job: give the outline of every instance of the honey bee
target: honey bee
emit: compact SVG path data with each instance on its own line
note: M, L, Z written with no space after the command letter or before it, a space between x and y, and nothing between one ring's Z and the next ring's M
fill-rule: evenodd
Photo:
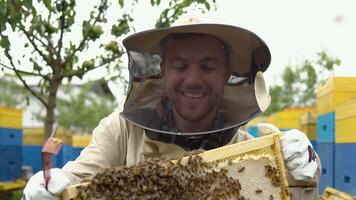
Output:
M264 192L260 189L258 189L254 191L256 192L254 193L258 194Z
M238 171L240 173L244 171L245 169L245 167L240 168Z

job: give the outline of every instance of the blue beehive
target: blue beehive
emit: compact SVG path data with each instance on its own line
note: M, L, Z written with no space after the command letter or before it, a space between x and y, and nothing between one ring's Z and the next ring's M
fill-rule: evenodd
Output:
M321 161L322 168L321 173L319 189L319 193L322 194L326 187L327 186L334 187L334 143L319 143L317 144L318 148L318 152L317 152Z
M32 168L33 173L35 173L42 170L42 162L41 155L42 146L38 145L23 145L22 158L23 156L23 165L26 166L31 166ZM57 163L56 162L57 158L58 157L54 156L52 158L52 167L57 167Z
M78 156L79 158L79 156L81 152L84 148L82 147L73 147L73 160L75 160Z
M0 145L16 145L21 146L22 144L22 129L8 128L0 128Z
M28 145L23 145L23 153L22 151L23 157L23 165L26 166L31 166L33 171L33 173L35 173L41 170L42 170L41 156L41 152L42 146Z
M0 158L1 162L0 167L0 181L10 181L18 179L21 177L22 156L21 152L22 150L22 146L18 145L0 145L0 153L1 151Z
M333 112L331 112L317 117L317 141L318 143L323 142L329 143L330 142L334 142L335 140L335 113Z
M73 147L70 145L63 145L60 151L56 157L56 166L58 167L62 167L69 161L73 160Z
M356 143L337 143L339 144L335 144L335 188L353 195L356 195L356 161L355 157L356 153Z
M312 140L310 141L313 147L313 149L317 152L318 152L317 145L318 147L317 142L317 141Z

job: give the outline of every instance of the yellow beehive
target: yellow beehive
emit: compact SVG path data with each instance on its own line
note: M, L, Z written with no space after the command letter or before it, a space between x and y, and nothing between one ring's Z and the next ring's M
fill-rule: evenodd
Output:
M335 142L338 143L356 143L356 98L354 98L337 105L335 109Z
M26 186L26 181L21 179L18 179L18 180L2 182L0 182L0 193L5 193L11 191L18 190L24 188L25 184Z
M277 126L278 128L283 129L290 129L292 128L301 129L300 122L300 118L302 114L307 112L311 112L315 111L315 108L310 107L306 107L304 108L287 108L281 111L270 116L267 121Z
M72 146L75 147L85 147L90 143L92 136L93 135L87 134L82 135L74 134L72 137Z
M13 108L4 107L0 106L0 127L3 128L14 128L21 129L22 127L22 110Z
M356 97L356 77L334 77L330 79L325 83L325 84L318 88L317 93L317 113L318 115L322 115L330 112L334 112L335 110L336 105L346 100Z
M317 135L316 118L316 113L314 112L305 112L307 113L303 113L300 118L300 123L301 131L304 132L311 141L315 141L317 139Z
M24 128L23 131L23 144L26 145L43 145L45 141L44 140L44 128L40 127L42 128ZM56 133L55 137L61 139L63 142L63 144L71 144L72 142L72 132L69 131L62 128L58 128Z

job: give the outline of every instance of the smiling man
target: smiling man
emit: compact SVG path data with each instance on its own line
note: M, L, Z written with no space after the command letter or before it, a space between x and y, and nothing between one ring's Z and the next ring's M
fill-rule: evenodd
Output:
M162 54L161 70L167 95L172 105L173 120L177 129L181 132L201 132L210 129L211 122L216 118L218 110L219 104L222 98L225 84L227 83L229 67L225 54L227 50L221 40L213 36L198 34L191 34L189 35L172 35L164 40L161 51L166 53Z
M68 163L61 169L52 169L53 176L48 185L48 192L43 185L43 176L40 172L33 176L28 183L24 191L24 198L29 199L58 199L59 194L70 184L78 183L84 178L94 175L100 168L108 168L123 165L134 165L153 157L159 157L168 159L182 155L192 150L201 148L208 150L253 138L248 133L241 131L240 127L263 112L269 106L270 98L266 90L262 73L268 68L271 59L268 47L258 36L247 30L237 27L218 24L197 24L195 25L178 26L162 29L155 29L134 34L125 39L123 43L127 50L129 58L130 81L128 95L123 105L110 115L102 120L94 131L91 143L84 149L76 160ZM320 163L311 146L310 142L302 132L296 130L286 131L281 140L282 150L290 178L289 183L292 194L292 199L312 199L317 197L317 187L320 174Z

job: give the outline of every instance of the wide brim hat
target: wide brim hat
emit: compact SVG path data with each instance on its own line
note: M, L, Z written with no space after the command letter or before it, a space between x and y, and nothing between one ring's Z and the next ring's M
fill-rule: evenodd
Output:
M239 27L220 24L193 24L191 25L176 26L165 28L148 30L128 36L123 42L129 58L129 63L130 79L128 93L122 116L131 122L143 128L154 131L171 134L205 134L241 126L249 121L258 115L266 109L270 102L270 97L267 92L262 74L268 67L271 61L271 55L268 47L264 41L251 31ZM175 33L195 33L212 35L220 39L228 48L230 52L230 64L231 72L229 80L224 89L224 94L219 110L226 119L227 123L221 130L210 130L205 132L193 133L185 133L173 132L164 130L160 127L165 110L163 103L167 101L167 95L165 94L164 85L160 71L160 42L169 35Z

